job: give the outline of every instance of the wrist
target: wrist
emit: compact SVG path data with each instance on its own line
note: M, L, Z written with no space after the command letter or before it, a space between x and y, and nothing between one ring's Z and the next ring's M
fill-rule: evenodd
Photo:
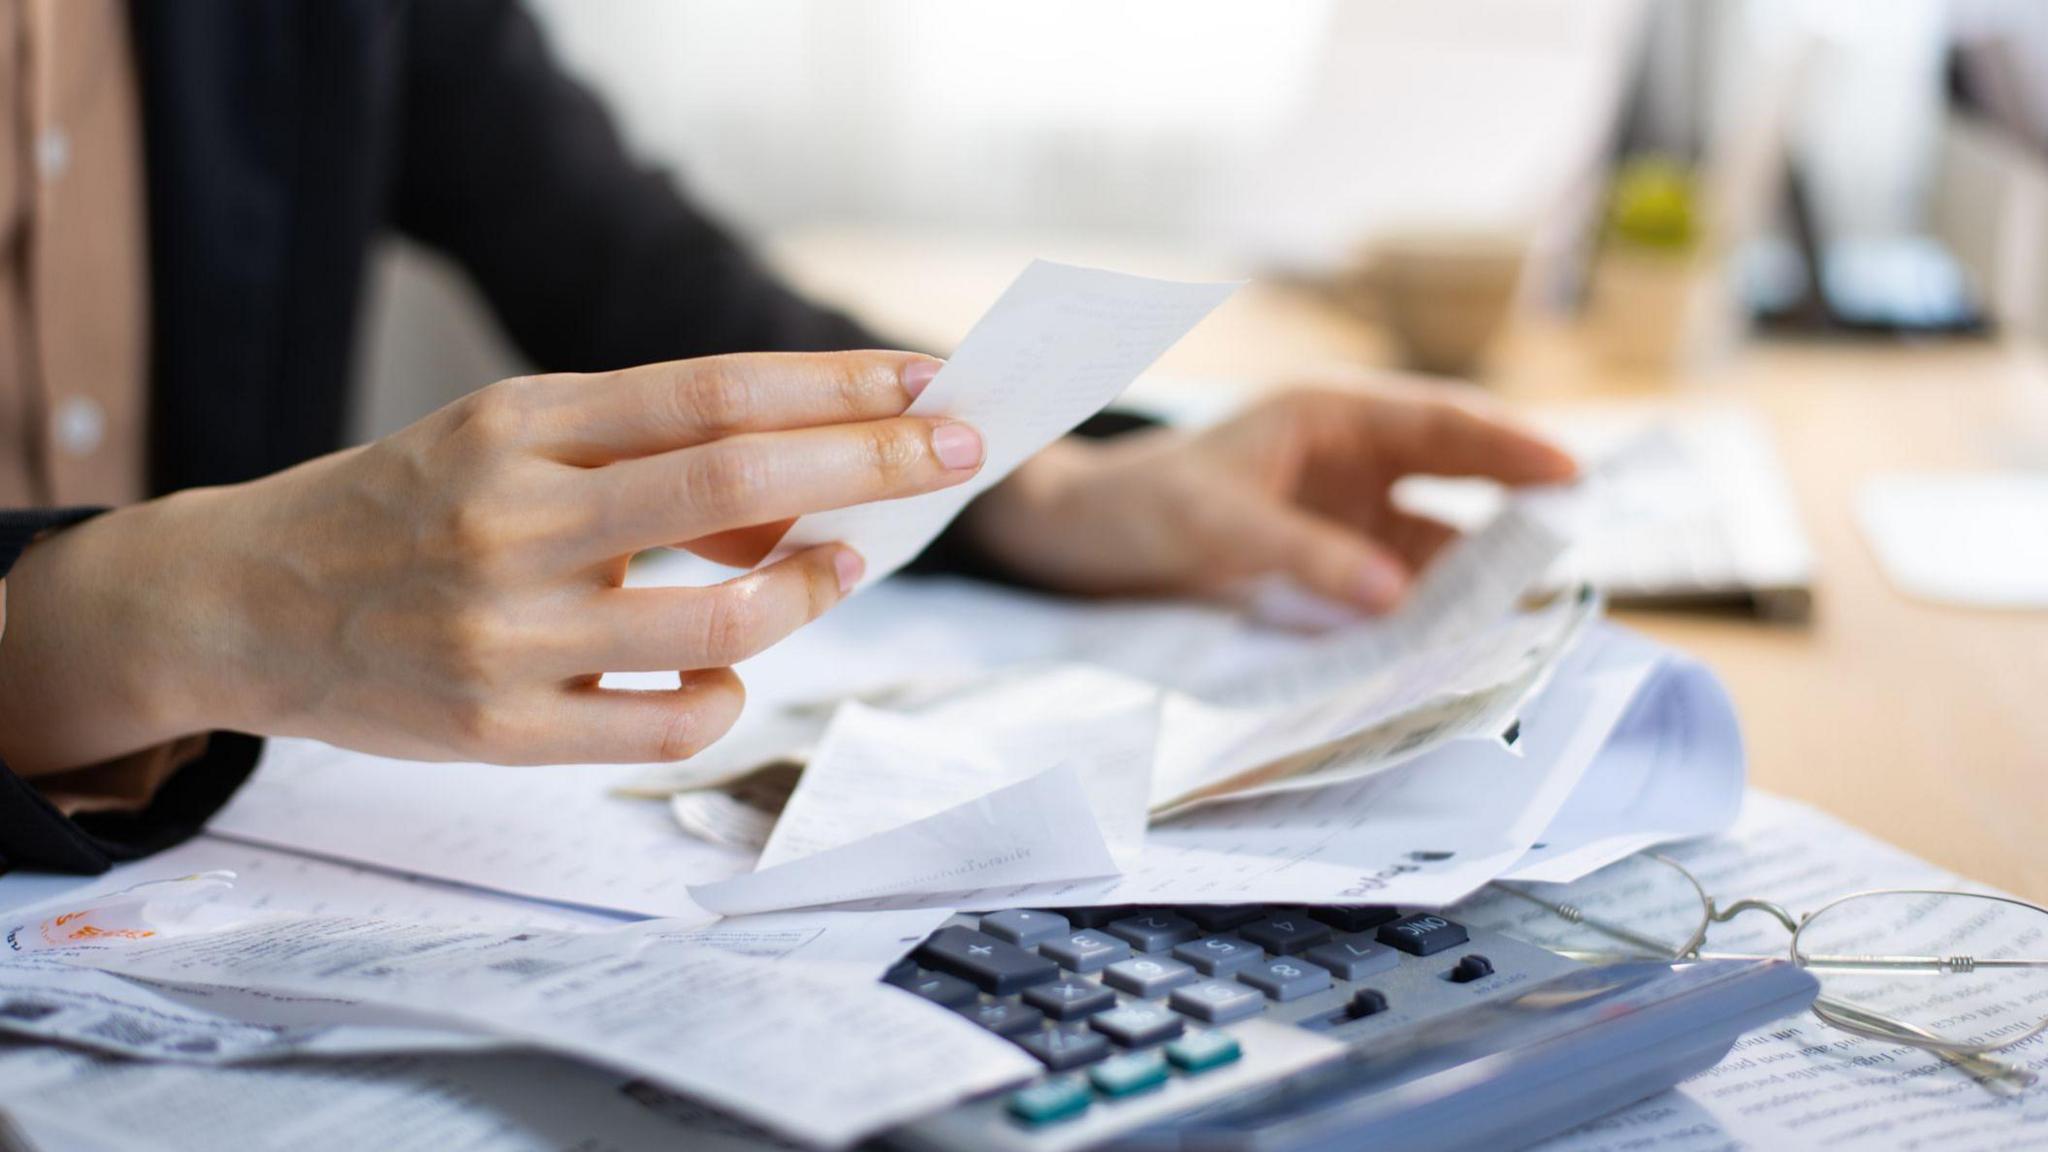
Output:
M42 537L24 551L6 580L10 610L7 633L0 640L0 751L19 774L34 775L97 763L207 728L184 687L195 674L177 654L178 620L161 618L154 605L177 597L177 569L162 562L155 503L110 512Z

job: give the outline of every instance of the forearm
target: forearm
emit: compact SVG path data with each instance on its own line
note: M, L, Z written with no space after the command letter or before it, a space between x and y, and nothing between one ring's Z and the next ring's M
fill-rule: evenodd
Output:
M25 549L6 578L7 619L0 641L0 756L18 776L33 777L98 763L207 729L209 719L196 691L206 677L191 592L192 557L178 553L179 526L202 514L203 492L122 509L41 537Z

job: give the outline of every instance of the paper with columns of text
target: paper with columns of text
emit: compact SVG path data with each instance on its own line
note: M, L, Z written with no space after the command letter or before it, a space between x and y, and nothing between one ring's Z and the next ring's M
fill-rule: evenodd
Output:
M645 1077L810 1146L839 1147L962 1099L1030 1078L1039 1065L1020 1050L955 1013L877 982L873 973L838 964L768 963L707 944L656 922L604 933L451 929L354 918L263 920L219 932L71 953L78 963L167 985L334 998L337 1014L351 1007L476 1032Z
M1778 1021L1742 1038L1720 1064L1670 1090L1537 1147L1543 1152L1729 1152L1733 1150L1838 1149L1844 1152L1998 1152L2041 1147L2048 1128L2048 1091L2039 1086L2017 1094L1991 1090L1929 1052L1856 1038L1804 1015ZM1808 913L1847 893L1884 887L1980 889L1802 805L1751 790L1737 825L1725 834L1669 850L1699 878L1707 891L1727 902L1752 896ZM2041 1005L2013 995L2010 983L1913 977L1901 987L1923 989L1927 1000L1981 1032L2019 1029L2038 1019ZM1543 941L1556 938L1555 916L1521 901L1492 895L1456 910L1458 920ZM1785 955L1788 934L1766 916L1749 916L1714 927L1708 945L1716 952ZM1954 953L1982 955L2020 939L2022 917L1960 925L1950 947ZM1588 915L1625 921L1631 892L1573 893ZM2036 1039L1999 1055L2007 1064L2048 1076L2048 1041Z
M973 500L1025 461L1113 401L1141 373L1237 289L1237 284L1173 282L1035 260L974 326L933 381L908 409L910 415L954 417L973 425L983 436L986 453L981 471L964 485L904 499L847 508L800 517L770 560L813 545L842 540L859 551L867 562L862 587L884 578L916 556Z

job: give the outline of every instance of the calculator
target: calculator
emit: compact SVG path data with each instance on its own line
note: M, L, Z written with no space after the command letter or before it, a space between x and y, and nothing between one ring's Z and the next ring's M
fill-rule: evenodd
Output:
M1717 1062L1741 1033L1809 1005L1818 988L1808 973L1770 960L1591 966L1508 936L1466 927L1444 912L1377 906L1303 908L1245 905L1018 909L954 917L884 976L885 982L954 1011L1024 1049L1043 1067L1034 1080L909 1123L885 1135L883 1145L922 1152L1065 1152L1079 1148L1265 1150L1514 1148L1529 1144L1657 1092Z

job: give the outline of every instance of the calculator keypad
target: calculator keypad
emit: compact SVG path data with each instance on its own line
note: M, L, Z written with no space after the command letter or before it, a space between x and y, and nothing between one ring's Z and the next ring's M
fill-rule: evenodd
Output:
M1196 1077L1239 1061L1241 1049L1229 1026L1279 1011L1282 1020L1317 1032L1358 1020L1398 1018L1401 1005L1386 976L1405 965L1427 965L1444 986L1455 986L1452 964L1425 960L1468 942L1465 928L1440 915L1369 906L1308 909L1261 906L1012 909L944 927L885 977L887 982L946 1006L1017 1044L1046 1067L1046 1077L1003 1098L1010 1123L1032 1130L1091 1114L1091 1107L1141 1097L1178 1078ZM1455 970L1468 978L1488 962L1482 957Z

